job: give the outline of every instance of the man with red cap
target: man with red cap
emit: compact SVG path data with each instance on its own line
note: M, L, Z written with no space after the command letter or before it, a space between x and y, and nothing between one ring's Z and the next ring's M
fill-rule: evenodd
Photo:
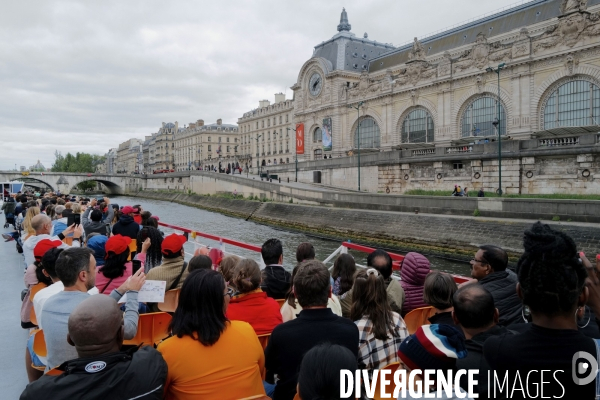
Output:
M112 229L112 234L115 235L119 234L123 236L127 236L134 240L136 240L138 234L140 229L139 224L134 221L133 215L135 211L134 207L128 206L124 206L121 212L122 214L117 223L115 223Z
M174 233L164 238L161 245L161 250L163 258L161 265L150 270L147 275L147 279L152 280L161 280L166 281L166 290L170 290L180 288L188 273L187 268L187 264L184 260L184 249L183 247L187 240L185 236Z

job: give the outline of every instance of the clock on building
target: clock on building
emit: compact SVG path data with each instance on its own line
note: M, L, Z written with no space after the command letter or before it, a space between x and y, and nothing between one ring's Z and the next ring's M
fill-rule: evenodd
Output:
M314 96L318 96L321 92L323 79L319 73L315 72L311 77L309 83L309 89L310 93Z

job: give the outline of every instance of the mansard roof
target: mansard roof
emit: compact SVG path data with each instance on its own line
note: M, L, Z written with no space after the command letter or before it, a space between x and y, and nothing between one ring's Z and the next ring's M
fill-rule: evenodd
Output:
M458 26L429 36L418 40L426 51L426 56L442 53L461 46L474 43L478 34L483 32L489 40L496 36L551 19L558 17L561 13L561 4L564 0L533 0L528 2ZM409 43L370 60L369 65L369 72L375 72L387 69L407 62L413 44ZM587 0L587 7L600 4L600 0Z

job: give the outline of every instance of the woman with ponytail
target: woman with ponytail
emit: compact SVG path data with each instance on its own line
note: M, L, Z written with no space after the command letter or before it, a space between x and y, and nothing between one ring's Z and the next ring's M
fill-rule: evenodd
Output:
M594 398L596 387L593 379L589 382L574 382L573 377L584 378L590 374L581 375L581 357L575 354L585 352L595 360L598 356L594 340L581 333L578 328L597 321L581 320L590 293L585 285L588 274L578 253L573 239L563 232L537 222L524 235L524 252L517 264L518 282L515 289L523 305L523 319L528 313L533 321L526 330L517 335L508 334L489 338L484 345L484 355L491 369L502 379L508 374L508 388L516 384L524 388L507 394L513 398L536 397L536 390L554 397L571 398ZM540 373L544 370L548 371L545 378ZM504 397L508 392L501 392Z
M232 298L227 309L226 315L228 319L248 322L254 329L257 335L266 334L271 333L276 326L282 323L282 317L277 302L260 289L261 277L260 269L258 265L255 261L248 259L242 259L235 267L233 274L233 282L239 294Z
M398 313L392 311L389 302L384 277L374 268L358 271L353 287L353 301L349 316L359 328L359 340L358 361L359 369L367 369L371 374L373 370L382 368L391 363L398 361L398 351L401 343L409 334L404 321Z

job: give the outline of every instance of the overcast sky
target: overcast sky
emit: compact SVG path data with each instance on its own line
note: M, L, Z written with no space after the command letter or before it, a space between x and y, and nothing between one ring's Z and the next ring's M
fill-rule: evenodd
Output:
M335 35L342 7L346 7L353 32L360 37L367 31L370 39L400 45L419 37L512 4L516 0L424 0L293 0L181 1L177 0L77 1L40 0L36 1L4 1L0 15L0 137L0 170L33 165L39 158L46 167L52 166L55 150L73 153L79 151L101 154L132 137L142 137L157 131L162 122L179 121L180 126L201 119L210 124L222 117L224 123L235 123L243 113L257 107L260 99L273 101L275 92L285 92L290 99L292 86L303 63L311 57L314 46Z

